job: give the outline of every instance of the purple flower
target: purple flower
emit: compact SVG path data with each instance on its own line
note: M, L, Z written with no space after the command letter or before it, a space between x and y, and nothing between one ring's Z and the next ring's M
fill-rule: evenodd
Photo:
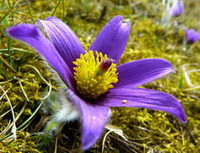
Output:
M119 60L124 51L130 32L130 24L122 22L123 18L120 16L116 16L105 26L94 41L89 48L89 51L85 52L79 40L72 30L64 23L60 20L54 17L50 17L45 20L39 20L39 24L48 35L49 39L46 38L41 32L37 26L30 24L20 24L7 29L7 32L9 36L27 43L38 51L58 73L69 87L66 93L68 95L69 99L80 112L82 120L82 149L85 150L91 147L100 137L109 116L109 107L139 107L164 111L176 116L181 122L186 122L186 116L183 108L179 101L173 96L163 92L135 87L152 81L174 72L172 65L167 61L163 59L145 59L134 61L117 66Z
M170 15L173 16L180 16L182 14L184 10L184 6L182 1L180 0L175 0L170 10Z
M185 36L188 43L194 43L199 40L200 40L200 33L196 32L196 30L194 29L186 29L185 32Z

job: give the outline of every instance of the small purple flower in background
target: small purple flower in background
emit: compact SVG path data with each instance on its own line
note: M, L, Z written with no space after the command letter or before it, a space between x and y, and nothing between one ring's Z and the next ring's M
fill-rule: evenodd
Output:
M183 14L184 10L184 5L182 1L180 0L175 0L173 3L173 4L169 11L170 11L170 15L173 16L181 16L179 15Z
M196 30L194 29L186 29L185 31L185 35L187 43L194 43L199 40L200 40L200 33L196 32Z
M109 116L109 107L139 107L164 111L176 116L181 122L186 122L186 116L183 108L179 101L173 96L163 92L136 87L139 86L174 72L172 65L167 61L163 59L144 59L130 62L120 65L116 65L124 51L130 32L130 24L122 22L123 18L120 16L116 16L104 27L90 47L88 51L84 51L83 47L79 40L72 30L62 21L54 17L50 17L45 20L39 20L38 25L40 25L48 35L49 39L44 36L36 25L28 24L20 24L7 29L7 32L9 36L27 43L38 51L58 73L69 87L66 92L69 100L80 111L82 124L82 149L85 150L91 147L100 137Z

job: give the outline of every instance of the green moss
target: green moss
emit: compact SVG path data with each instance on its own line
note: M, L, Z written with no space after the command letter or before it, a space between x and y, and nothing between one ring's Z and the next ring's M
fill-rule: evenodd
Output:
M10 141L9 139L4 141L2 142L4 143L0 142L0 152L5 153L22 153L26 152L35 153L39 153L41 152L37 150L36 147L35 143L33 142L31 137L29 133L25 132L17 132L17 140L15 141L11 139Z

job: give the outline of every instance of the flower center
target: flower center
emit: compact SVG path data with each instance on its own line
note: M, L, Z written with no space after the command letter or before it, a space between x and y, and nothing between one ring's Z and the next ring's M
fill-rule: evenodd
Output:
M85 97L89 99L95 99L106 92L109 89L114 87L113 84L118 82L118 80L116 64L114 64L112 60L108 58L106 54L104 56L101 52L93 51L88 51L85 55L81 54L80 56L81 57L72 63L76 65L74 68L75 72L74 73L74 78L76 81L77 90Z

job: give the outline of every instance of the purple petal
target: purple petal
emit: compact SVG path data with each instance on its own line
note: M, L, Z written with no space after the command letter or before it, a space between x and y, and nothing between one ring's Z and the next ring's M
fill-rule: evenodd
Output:
M184 10L184 6L182 1L180 0L178 0L174 2L170 10L170 14L173 16L178 16L182 14Z
M70 101L75 103L75 106L79 109L81 113L82 123L82 149L85 150L89 149L92 145L94 145L101 135L108 118L109 108L104 106L94 105L87 104L86 102L81 99L75 94L72 91L68 90L67 93Z
M185 122L187 121L185 112L182 106L178 100L174 97L173 96L166 93L153 90L134 88L114 88L110 90L109 91L105 97L101 99L102 101L100 104L104 106L117 107L139 107L157 110L161 110L162 111L167 112L177 117L180 121Z
M186 39L188 43L195 43L196 41L200 40L200 34L198 32L197 33L195 29L186 29L185 32Z
M116 16L109 22L106 25L99 34L95 40L90 47L89 50L98 51L108 55L108 57L114 59L116 63L118 62L121 56L125 49L128 39L130 31L130 27L129 23L122 23L122 19L124 19L120 16Z
M73 77L71 72L66 64L60 56L57 51L53 45L39 30L37 26L29 24L21 24L14 26L7 29L7 34L11 37L15 39L20 40L26 43L27 43L35 49L41 54L43 55L50 65L54 68L67 84L71 88L73 88L71 84L72 77Z
M172 65L167 61L163 59L141 59L143 60L139 60L131 62L130 62L120 65L117 67L118 71L118 79L119 81L113 86L117 87L121 87L128 86L135 87L147 83L164 76L170 73L174 72Z
M61 56L67 64L69 68L73 71L73 66L74 66L72 62L79 58L81 53L84 54L84 50L82 45L78 38L72 30L63 22L59 19L54 17L50 17L45 20L39 20L38 23L43 28L58 51Z

